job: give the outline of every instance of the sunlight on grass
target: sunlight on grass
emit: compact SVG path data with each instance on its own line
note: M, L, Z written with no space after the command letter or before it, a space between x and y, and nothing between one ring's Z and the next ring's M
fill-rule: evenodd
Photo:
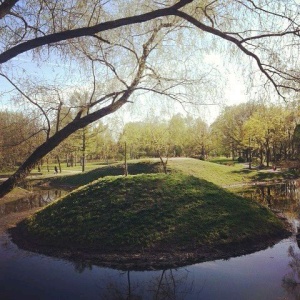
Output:
M254 202L244 199L221 188L210 182L192 176L174 173L170 175L160 174L149 174L106 177L93 182L76 190L42 210L23 223L24 230L30 235L46 244L67 247L109 250L121 250L132 251L142 248L168 248L171 243L174 248L192 248L208 245L219 245L242 241L249 238L254 239L271 234L279 234L282 229L282 223L266 209Z
M204 161L193 159L170 159L169 166L171 170L178 170L186 174L192 175L197 177L202 178L215 184L221 186L231 185L239 183L246 183L251 181L253 176L257 172L254 170L248 170L244 168L244 164L236 164L232 166L225 165Z

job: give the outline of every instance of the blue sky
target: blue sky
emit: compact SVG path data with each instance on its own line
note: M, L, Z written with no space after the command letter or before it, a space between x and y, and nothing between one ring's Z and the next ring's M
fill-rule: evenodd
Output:
M78 80L78 85L82 83L79 70L74 68L70 73L69 66L62 63L58 63L59 59L54 62L48 61L41 62L41 67L32 61L29 55L24 54L12 60L9 64L10 68L7 72L11 75L12 73L16 76L22 76L22 72L26 72L27 75L33 79L51 83L57 80L68 89L69 84L71 85ZM223 105L231 105L246 101L244 84L242 78L237 76L234 72L228 73L224 68L224 63L221 55L217 54L209 54L204 58L207 62L219 70L221 75L223 73L224 78L219 78L219 80L226 80L225 89L222 93L224 98L219 101L221 105L201 105L197 109L191 106L186 108L188 112L195 117L201 117L209 123L212 123L221 111ZM149 97L145 96L144 100L139 99L135 105L130 104L120 111L119 118L123 114L125 122L135 120L139 121L146 116L151 107L156 107L158 115L163 110L169 110L170 114L174 113L179 113L186 114L186 111L182 109L182 106L177 103L170 101L166 102L159 100L155 101L149 101ZM8 93L14 89L3 77L0 77L0 94L2 94L0 102L0 109L9 108L13 104L10 100L12 93ZM207 103L212 104L211 99L207 99ZM141 111L140 107L144 108Z

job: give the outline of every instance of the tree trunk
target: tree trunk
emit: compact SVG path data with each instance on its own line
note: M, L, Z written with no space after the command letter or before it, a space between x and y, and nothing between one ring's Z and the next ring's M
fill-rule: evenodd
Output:
M235 153L234 144L232 141L232 159L234 162L235 158Z
M25 179L30 172L33 168L36 162L43 158L43 157L49 153L56 147L64 140L79 129L81 129L97 120L98 120L105 116L114 112L124 105L132 92L130 93L128 92L120 98L120 100L113 103L95 112L85 116L81 118L76 118L71 122L52 136L42 144L36 148L33 152L19 168L16 172L0 185L0 198L4 196L12 190L20 182Z
M49 165L49 158L46 159L47 168L48 174L50 172Z
M270 161L270 149L271 148L267 147L266 152L266 161L267 167L269 167Z
M85 159L86 143L86 134L85 129L83 129L82 142L82 172L86 171L85 170Z
M124 153L125 151L124 156L125 158L124 163L124 176L128 176L128 172L127 157L127 146L125 141L125 148Z
M63 172L62 171L60 159L58 154L57 157L56 155L58 165L59 173Z
M158 153L160 160L162 164L164 173L167 174L167 168L168 158L168 154L167 157L165 163L160 153L160 151L158 151Z
M260 164L262 167L263 163L263 149L261 145L259 152L260 150Z

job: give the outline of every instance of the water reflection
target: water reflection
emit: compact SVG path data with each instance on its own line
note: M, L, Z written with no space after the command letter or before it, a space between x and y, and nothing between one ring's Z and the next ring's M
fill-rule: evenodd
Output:
M300 254L295 237L284 240L268 249L240 257L192 265L182 268L157 271L123 271L95 266L89 261L70 261L46 256L20 249L10 241L9 237L2 235L0 239L0 299L106 299L110 300L163 299L186 299L190 300L203 299L225 300L240 299L246 300L269 299L300 299ZM287 183L276 185L262 186L256 185L254 189L248 192L247 196L271 208L282 212L295 222L299 222L299 192L298 181L291 183ZM28 208L39 207L49 203L55 196L61 196L63 192L58 190L42 191L42 196L26 200L23 204L15 203L10 209L6 206L5 210L13 212ZM0 208L0 217L4 209Z
M242 196L247 197L268 207L274 211L283 215L293 226L296 231L299 225L300 197L300 180L293 180L274 184L266 184L262 185L258 184L244 192L241 193Z
M290 272L285 275L283 279L282 284L283 287L288 293L291 296L295 299L300 299L300 253L298 252L299 253L296 252L294 247L290 246L288 250L288 256L291 257L291 261L289 262Z
M91 262L82 260L77 260L72 262L73 263L75 272L79 273L79 274L83 273L86 269L88 270L92 270L93 266L93 264Z
M119 274L119 277L124 277L117 280L114 278L107 282L106 287L104 287L101 295L101 299L116 300L135 300L139 299L168 300L179 299L177 300L192 299L189 297L193 296L193 299L201 294L201 287L197 292L194 286L194 281L189 277L190 273L188 270L180 271L169 269L171 270L164 270L157 272L153 276L149 277L147 281L141 282L134 280L130 276L135 274L131 271L124 272Z
M67 191L63 190L56 189L53 189L49 190L39 190L27 195L22 198L15 201L8 202L6 203L0 204L0 217L13 213L31 210L31 209L45 206L51 202L55 199L60 197L67 193Z
M285 205L288 203L296 201L300 199L300 188L299 190L300 183L299 179L285 182L273 184L260 184L256 185L251 189L241 193L241 194L249 197L256 201L260 202L269 206L277 206L282 204Z

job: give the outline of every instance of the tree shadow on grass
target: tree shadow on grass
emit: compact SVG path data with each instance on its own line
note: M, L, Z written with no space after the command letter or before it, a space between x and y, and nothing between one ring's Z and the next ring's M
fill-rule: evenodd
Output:
M249 178L250 182L250 183L259 182L273 181L286 180L290 179L297 178L300 176L294 172L290 170L279 171L275 171L271 169L265 169L261 170L253 169L249 169L243 168L245 169L235 170L230 173L235 174L246 175L248 180ZM250 174L253 173L252 175Z
M124 175L124 164L116 164L114 165L109 165L102 167L86 172L72 175L62 176L55 178L51 179L51 185L62 185L79 186L87 184L93 181L103 177L110 176L117 176ZM128 172L130 175L134 175L146 173L160 173L160 162L140 162L136 163L128 163Z

